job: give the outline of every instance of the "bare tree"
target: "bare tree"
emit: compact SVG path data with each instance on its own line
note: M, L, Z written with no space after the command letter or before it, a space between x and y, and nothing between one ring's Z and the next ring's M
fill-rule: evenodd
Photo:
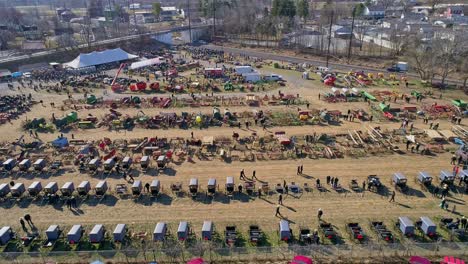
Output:
M91 19L88 17L84 17L83 23L80 24L80 35L82 42L84 42L87 46L87 48L90 48L92 43L94 40L93 27L92 29Z
M447 77L451 73L455 72L457 64L457 59L459 56L459 41L452 41L445 39L437 38L433 40L431 48L434 50L436 63L437 66L434 73L441 77L441 83L444 84Z
M428 80L432 81L435 71L435 65L436 63L434 49L428 46L424 43L417 37L413 37L407 38L407 45L406 54L412 66L419 75L422 80Z

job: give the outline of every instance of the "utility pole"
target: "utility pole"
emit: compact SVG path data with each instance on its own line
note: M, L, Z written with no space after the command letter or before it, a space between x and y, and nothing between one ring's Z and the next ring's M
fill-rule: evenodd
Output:
M212 0L212 4L213 18L213 38L215 38L216 34L216 4L216 0Z
M349 42L348 53L347 58L348 56L348 62L350 62L352 46L353 33L354 27L355 16L356 10L356 6L354 6L352 13L352 17L351 32Z
M187 13L188 19L189 33L190 37L189 38L191 44L192 42L192 33L191 24L190 9L190 0L187 0Z
M326 54L326 66L328 69L329 64L329 60L331 40L332 24L333 24L334 10L332 10L331 15L329 28L328 37L327 56Z

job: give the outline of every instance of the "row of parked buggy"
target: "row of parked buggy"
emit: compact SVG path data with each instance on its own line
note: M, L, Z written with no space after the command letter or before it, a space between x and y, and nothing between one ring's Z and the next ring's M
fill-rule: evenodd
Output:
M56 181L48 182L45 186L39 181L34 181L27 187L21 182L0 183L0 199L4 200L9 199L15 200L28 197L34 199L42 197L52 200L52 198L62 198L67 199L75 196L86 198L94 194L98 199L102 198L110 192L111 188L106 180L101 180L92 188L90 181L84 180L77 186L72 182L66 182L60 187ZM130 191L127 184L115 184L114 193L118 195L122 198L127 198L130 196L137 198L144 194L146 189L147 194L153 197L157 197L163 190L160 180L155 179L150 182L145 184L140 180L136 180L131 184ZM233 197L236 191L240 193L244 192L249 195L254 195L258 187L264 195L270 194L270 187L268 182L259 182L247 180L236 186L234 177L228 176L225 183L224 190L224 194L229 198ZM291 194L299 193L303 189L294 182L284 186L278 183L273 190L279 194L283 194L287 192ZM220 188L215 178L209 178L207 184L205 193L207 197L213 197L219 192ZM188 185L188 192L192 198L196 198L202 192L197 178L191 178ZM176 195L180 195L184 191L182 182L170 183L170 191Z
M87 240L91 243L98 244L103 242L110 237L114 243L127 243L132 237L143 239L147 236L147 232L140 232L130 233L126 224L117 224L112 233L109 233L103 224L95 224L87 235ZM86 238L85 228L81 225L77 224L72 226L65 235L59 225L50 225L45 232L45 239L42 244L43 247L53 247L56 242L60 239L65 239L68 244L73 245L78 243ZM5 245L16 240L20 241L24 246L28 246L32 241L40 238L41 234L30 234L25 237L18 237L10 226L5 226L0 229L0 245ZM195 239L195 234L190 223L186 221L180 221L174 238L181 242L185 242L191 239ZM166 222L158 222L155 226L152 236L152 242L163 242L171 238L170 228ZM230 225L225 227L224 232L224 240L226 245L230 246L234 246L238 239L238 231L236 225ZM214 239L215 233L215 224L211 221L204 221L201 230L201 239L205 241L210 241ZM262 238L263 232L258 225L249 225L249 242L253 245L257 245Z
M131 157L127 156L117 163L116 158L114 157L109 157L102 162L100 158L92 158L86 161L86 163L80 161L79 168L80 172L87 172L91 174L95 174L99 173L101 168L105 174L109 174L116 170L117 166L124 171L127 171L131 169L134 162ZM12 172L25 173L33 172L38 174L45 171L48 165L47 160L42 158L36 159L33 163L31 159L24 158L19 161L13 158L9 158L1 164L1 170L5 173L14 173ZM139 161L140 166L143 172L147 172L151 167L151 157L146 155L140 158ZM162 170L166 168L169 162L168 158L164 155L159 155L156 160L158 170ZM62 161L56 160L50 164L49 169L53 173L62 167Z
M438 178L440 185L444 188L448 188L453 185L457 177L464 185L466 190L468 190L468 170L463 170L457 175L451 171L441 170ZM409 188L407 183L408 179L403 173L399 172L393 174L391 180L391 184L398 190L402 192L406 192ZM433 184L433 177L428 172L420 171L415 179L416 182L422 186L426 191L431 191ZM373 191L379 192L383 186L383 185L380 179L377 175L369 175L366 181L368 190ZM350 181L350 189L354 191L361 191L361 188L358 183L356 179Z

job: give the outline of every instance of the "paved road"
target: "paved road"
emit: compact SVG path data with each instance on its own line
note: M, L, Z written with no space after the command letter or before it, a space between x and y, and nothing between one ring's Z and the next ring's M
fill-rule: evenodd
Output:
M222 50L226 52L239 55L239 54L266 59L272 60L283 61L293 63L307 63L318 66L325 66L326 62L321 60L317 60L298 57L283 55L276 53L272 53L253 50L249 50L230 47L220 46L219 45L207 44L202 47L214 50ZM364 70L368 72L372 72L376 73L381 72L385 72L385 69L380 69L372 67L368 67L357 65L348 64L340 63L329 63L329 67L334 68L332 69L337 70L348 71L352 69L355 70ZM448 83L460 85L464 83L460 80L450 79L446 79L447 84ZM419 75L413 72L410 72L406 74L412 77L419 78ZM434 80L438 80L437 78Z

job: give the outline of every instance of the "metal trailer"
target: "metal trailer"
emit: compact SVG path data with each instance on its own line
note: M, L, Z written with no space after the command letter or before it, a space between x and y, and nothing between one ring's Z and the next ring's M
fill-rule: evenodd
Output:
M280 220L279 225L279 234L280 240L287 241L288 241L291 239L292 233L291 235L291 230L289 224L289 222L285 220Z
M28 190L29 195L33 197L37 197L40 193L42 190L42 186L41 182L37 181L36 181L29 185Z
M439 181L440 179L441 184L445 184L452 185L455 179L454 173L450 171L441 171L439 177Z
M234 178L229 176L229 177L226 178L226 186L225 184L226 194L229 196L233 196L235 188Z
M50 182L45 186L44 190L45 194L50 195L55 195L57 193L58 189L58 184L55 182Z
M0 198L5 198L10 192L10 188L8 184L7 183L4 183L0 184Z
M189 227L188 222L184 221L181 221L179 224L177 232L177 236L178 240L183 241L187 240L189 235Z
M436 236L436 226L429 217L423 216L424 217L420 217L421 225L420 227L424 234L432 238Z
M212 239L212 235L214 227L213 226L213 222L211 221L205 221L203 222L202 231L202 239L205 240L210 240Z
M395 187L401 189L399 190L403 190L406 189L407 185L407 180L406 176L401 173L394 173L392 179L392 183Z
M31 161L28 159L23 159L18 165L19 169L24 172L28 171L31 166Z
M210 196L214 196L216 192L216 179L212 178L211 177L208 181L207 190L208 195Z
M148 156L143 156L140 161L140 165L143 171L147 171L149 169L150 163L150 157Z
M95 194L98 196L104 196L106 193L108 189L107 181L103 180L97 183L95 187Z
M150 185L150 191L152 196L157 196L159 194L160 190L160 181L156 179L157 180L153 180Z
M123 242L123 241L125 238L127 230L126 224L118 224L115 228L113 232L113 238L114 242Z
M0 245L4 245L8 243L14 236L14 233L10 226L5 226L0 229Z
M88 164L88 169L92 172L96 172L98 169L100 165L100 160L99 158L95 158L91 160Z
M167 157L164 155L160 155L159 157L158 155L157 161L157 165L159 170L161 170L165 168L167 164Z
M62 196L71 197L75 189L74 184L73 182L66 182L61 188L60 190L62 194Z
M192 197L195 197L197 195L198 191L198 179L196 178L191 178L189 184L189 192L191 193Z
M105 230L104 226L101 224L96 224L93 228L89 234L89 239L91 243L100 243L104 240Z
M122 168L126 170L130 169L131 166L133 161L131 157L127 156L123 158L121 162L122 166Z
M9 171L13 170L13 169L16 165L16 160L11 158L7 160L3 163L4 170Z
M88 195L91 188L90 182L88 181L82 181L77 188L77 191L80 196L86 196Z
M82 236L83 230L81 225L74 225L69 231L67 234L67 240L69 244L75 244L79 242Z
M106 173L110 173L112 169L113 169L115 165L115 161L114 157L112 157L104 161L103 165L104 167L104 169Z
M409 218L404 216L405 217L399 217L398 220L399 220L398 222L400 231L406 236L413 236L414 234L414 228L415 228L413 223Z
M45 159L40 159L36 160L33 164L33 167L36 172L40 172L46 167L47 163Z
M61 232L60 227L57 225L50 225L46 231L46 236L48 241L51 242L58 240L60 236Z
M419 172L417 178L418 182L427 188L430 186L431 186L432 180L433 179L431 175L430 177L430 174L426 172L421 172L423 171Z
M22 183L16 183L11 189L11 195L16 198L20 198L26 190L25 187L26 186Z
M167 229L167 224L164 222L158 222L156 226L155 227L153 234L153 241L164 241L166 235Z
M141 180L136 180L133 184L131 190L132 188L132 192L133 196L140 196L142 191L143 186Z

